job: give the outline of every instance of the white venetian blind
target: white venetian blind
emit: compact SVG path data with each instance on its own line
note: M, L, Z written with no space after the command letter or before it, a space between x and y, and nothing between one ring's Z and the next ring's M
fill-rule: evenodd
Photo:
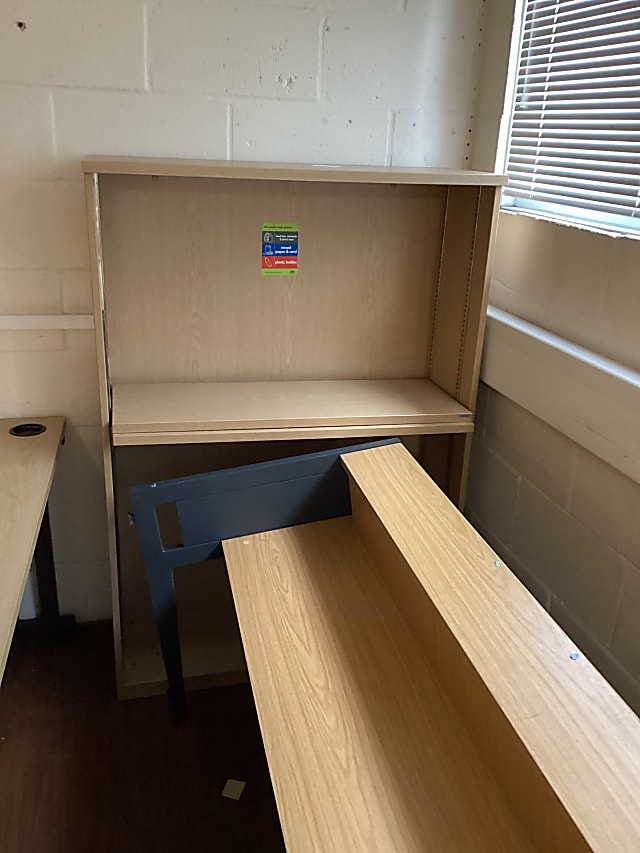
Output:
M517 207L544 210L556 215L589 220L602 224L640 231L640 0L527 0L507 166L509 180L504 199Z

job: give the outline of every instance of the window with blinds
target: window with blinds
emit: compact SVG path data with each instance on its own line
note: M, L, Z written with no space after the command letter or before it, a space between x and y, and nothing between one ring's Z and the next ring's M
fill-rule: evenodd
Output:
M526 0L507 165L509 180L504 197L504 205L545 212L558 217L586 221L608 227L640 232L640 0Z

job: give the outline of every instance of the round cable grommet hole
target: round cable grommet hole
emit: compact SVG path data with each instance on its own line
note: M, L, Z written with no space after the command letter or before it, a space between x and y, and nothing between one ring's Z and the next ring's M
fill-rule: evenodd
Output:
M10 428L9 432L12 436L21 437L27 437L40 435L46 431L46 426L38 423L22 423Z

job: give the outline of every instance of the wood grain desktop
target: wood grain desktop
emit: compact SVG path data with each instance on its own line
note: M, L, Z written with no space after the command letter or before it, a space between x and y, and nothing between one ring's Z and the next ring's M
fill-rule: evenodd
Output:
M354 853L414 853L418 851L485 851L491 853L533 850L482 762L458 715L431 671L378 574L349 517L233 540L224 544L250 675L287 848L292 853L328 853L339 850Z
M30 568L53 477L58 449L64 433L65 417L48 417L36 419L46 429L41 435L11 436L10 429L25 423L25 418L0 420L0 534L0 680L1 682L26 581Z
M637 851L640 847L640 721L431 480L400 443L345 454L341 460L350 477L352 516L236 538L222 543L285 839L290 851L501 851Z

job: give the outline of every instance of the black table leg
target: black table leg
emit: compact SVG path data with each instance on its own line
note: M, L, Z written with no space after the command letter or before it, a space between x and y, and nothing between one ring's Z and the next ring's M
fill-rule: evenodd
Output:
M47 504L38 536L34 554L34 559L40 607L40 615L34 619L19 621L17 628L21 631L39 631L49 634L60 635L68 633L75 626L75 619L73 615L60 615L54 562L48 504Z

